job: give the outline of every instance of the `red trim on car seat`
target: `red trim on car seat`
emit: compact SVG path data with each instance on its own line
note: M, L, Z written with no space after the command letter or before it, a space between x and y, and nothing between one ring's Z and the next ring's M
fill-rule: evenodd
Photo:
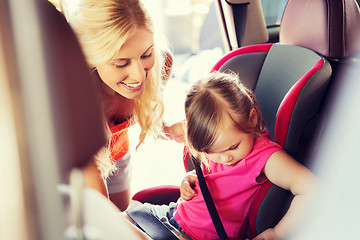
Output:
M267 44L252 45L248 46L242 47L238 49L234 50L230 52L218 61L212 69L211 72L219 70L220 67L227 61L233 57L239 55L249 53L264 52L268 52L271 47L273 44L274 43L269 43Z
M142 202L154 196L165 194L176 193L180 193L179 186L171 185L161 185L163 186L159 186L147 188L140 191L133 195L132 199L135 200Z
M187 173L189 171L188 166L188 161L190 154L187 146L184 146L183 153L183 161L184 167Z
M255 195L254 200L251 205L250 211L249 222L249 235L250 239L251 239L257 236L260 233L257 233L256 226L256 221L258 212L261 204L264 199L265 196L268 191L273 185L274 184L269 181L266 181L257 191Z
M288 92L281 103L278 110L277 118L275 124L275 141L284 147L288 130L291 117L293 111L298 97L304 86L307 82L314 74L316 72L324 65L324 61L325 60L321 59L305 74L299 80Z

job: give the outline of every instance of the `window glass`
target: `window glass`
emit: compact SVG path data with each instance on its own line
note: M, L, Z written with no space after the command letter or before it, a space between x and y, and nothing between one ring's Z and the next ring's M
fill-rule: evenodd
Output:
M174 56L173 74L172 77L183 82L190 83L199 78L202 73L207 73L216 62L224 53L224 46L216 12L215 0L142 0L154 18L155 25L166 40Z
M261 2L263 10L265 20L268 27L275 26L279 26L284 9L288 0L261 0Z
M152 14L155 19L155 24L166 37L172 48L175 54L192 53L197 53L199 50L204 48L202 40L203 40L202 34L208 22L213 20L217 21L216 17L216 13L213 9L213 0L142 0ZM219 31L217 26L213 26L213 32L216 33ZM206 32L208 40L213 34L210 32ZM213 49L214 45L210 46L205 47ZM221 37L219 32L220 39Z

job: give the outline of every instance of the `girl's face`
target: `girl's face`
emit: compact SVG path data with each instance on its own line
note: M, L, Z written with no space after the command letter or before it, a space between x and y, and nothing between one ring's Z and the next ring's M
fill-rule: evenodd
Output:
M154 65L155 60L154 51L154 46L153 33L143 28L139 28L122 46L114 58L110 61L97 67L98 73L103 82L109 86L114 91L128 99L134 99L140 96L143 92L145 88L147 76L150 70Z
M213 162L229 165L235 164L241 160L251 152L253 148L255 135L253 132L248 133L240 130L236 127L230 118L225 118L227 119L223 122L224 126L224 134L222 134L216 144L214 144L206 154ZM250 126L256 126L257 118L251 115L256 113L252 111L250 115L249 122Z

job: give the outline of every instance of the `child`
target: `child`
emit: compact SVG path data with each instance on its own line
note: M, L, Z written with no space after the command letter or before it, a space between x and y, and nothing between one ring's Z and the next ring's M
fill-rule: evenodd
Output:
M254 239L282 239L289 236L300 218L314 190L315 177L311 172L291 157L277 144L271 141L268 133L265 128L261 113L254 94L243 85L235 74L230 74L215 72L196 83L188 94L185 103L185 109L187 125L186 134L188 146L193 155L202 160L202 168L206 181L227 234L229 238L245 239L247 234L247 218L254 195L258 189L264 182L269 180L280 187L290 190L295 196L288 211L279 223L273 228L266 230ZM184 232L193 239L219 239L205 204L196 176L190 173L183 181L180 187L181 196L176 204L172 203L168 206L158 206L148 205L151 211L160 218L167 217L172 225L182 232ZM161 214L160 208L166 214Z

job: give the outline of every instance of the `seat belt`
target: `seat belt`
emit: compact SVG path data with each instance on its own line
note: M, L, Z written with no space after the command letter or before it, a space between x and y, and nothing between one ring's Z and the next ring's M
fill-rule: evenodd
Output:
M200 161L198 160L190 154L191 159L195 167L196 173L197 174L200 187L203 196L207 207L216 230L220 240L227 240L229 239L224 228L220 218L217 211L213 200L209 190L206 183L200 164Z
M153 239L156 240L179 240L179 238L170 230L157 218L155 217L147 207L142 204L136 204L133 206L128 210L126 212L128 215L138 226L140 228L149 236Z
M126 211L126 212L131 219L148 235L155 240L179 240L179 238L164 225L159 219L155 217L147 207L142 204L136 204ZM192 161L195 167L196 173L198 177L200 188L206 204L207 208L212 220L220 240L229 240L229 239L224 228L217 211L213 200L207 185L200 165L200 161L191 155L190 156Z

